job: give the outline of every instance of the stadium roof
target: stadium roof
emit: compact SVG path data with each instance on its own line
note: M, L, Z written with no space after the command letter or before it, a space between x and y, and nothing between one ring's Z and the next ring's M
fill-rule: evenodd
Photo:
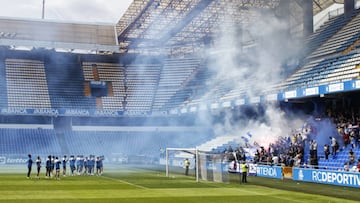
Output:
M10 19L0 19L0 46L18 47L59 49L70 52L77 49L87 52L119 52L120 45L120 52L137 53L161 53L165 51L172 54L194 52L201 47L211 42L216 34L222 30L218 28L224 25L232 26L234 23L245 27L260 17L261 11L268 10L275 12L282 0L134 0L115 27L113 25L97 24L72 23L38 20ZM343 0L313 0L314 15L334 3L343 3ZM291 1L296 6L290 6L293 13L291 18L299 18L295 22L301 21L301 10L299 6L304 0Z
M250 23L253 18L258 12L248 8L269 9L273 9L279 4L280 0L186 0L135 0L119 21L117 25L118 38L121 50L126 51L137 48L154 50L159 47L167 47L184 49L197 47L196 45L205 43L210 40L214 34L219 30L219 26L234 21L243 24Z
M329 7L330 6L335 3L343 4L344 2L344 0L313 0L313 11L314 15Z
M244 25L254 22L260 12L253 12L260 9L276 10L276 7L280 4L281 0L134 0L134 1L119 21L116 27L118 36L120 51L127 52L139 50L143 51L156 52L159 47L173 51L178 49L186 52L186 49L196 49L199 45L208 43L219 30L220 25L228 24L230 20L234 23ZM313 5L314 15L319 12L325 9L334 3L343 3L343 0L314 0ZM293 0L292 4L301 5L303 0ZM293 11L292 17L299 15L297 11ZM303 17L296 16L296 18L301 19ZM294 5L289 7L293 9Z
M74 50L81 50L89 53L92 51L96 52L109 51L118 51L117 39L116 35L115 26L111 25L107 25L76 23L72 23L38 20L29 20L13 18L0 18L0 46L7 46L11 48L23 47L28 49L37 48L57 49L68 52L72 52Z

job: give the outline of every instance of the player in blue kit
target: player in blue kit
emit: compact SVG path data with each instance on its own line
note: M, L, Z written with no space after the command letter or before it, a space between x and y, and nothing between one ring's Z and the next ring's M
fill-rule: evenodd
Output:
M88 163L89 163L88 157L85 157L84 162L83 160L84 171L84 175L87 175L88 169L88 165L89 167Z
M77 167L77 171L78 175L81 175L83 171L84 163L84 159L83 155L79 155L77 159L77 163L76 161Z
M75 165L76 160L75 159L74 155L71 155L70 158L69 163L71 172L71 176L74 176L74 172L76 168Z
M90 175L94 175L95 158L95 157L94 155L90 155L90 159L88 161L88 174Z
M54 174L55 162L55 156L52 156L51 159L51 176L55 175Z
M105 159L103 155L101 156L100 157L100 176L102 174L104 170L103 167L103 162Z
M51 155L49 155L46 160L46 178L51 178L51 169L52 165L51 162L51 157L52 159Z
M59 157L56 157L54 162L55 166L55 172L56 170L55 177L58 181L59 179L60 181L60 169L61 161L57 158Z
M101 157L96 157L96 175L99 176L101 175L101 172L102 162L100 158Z
M80 155L77 155L76 160L76 171L78 174L79 175L80 168L81 166L80 159Z
M38 179L41 177L39 177L41 166L41 159L39 155L36 160L37 171L37 175L36 178Z
M63 172L63 176L66 176L66 167L68 160L66 155L65 154L62 160Z

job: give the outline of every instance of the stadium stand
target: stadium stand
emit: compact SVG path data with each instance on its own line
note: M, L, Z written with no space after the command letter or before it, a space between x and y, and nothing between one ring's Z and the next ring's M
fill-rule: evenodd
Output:
M350 53L346 55L342 56L334 57L327 59L315 59L308 63L287 79L283 84L286 89L292 89L302 87L310 87L323 84L339 82L358 78L360 74L360 69L356 68L360 61L360 53L354 52L356 53Z
M16 129L0 128L0 154L5 155L22 155L27 154L30 152L36 153L40 155L57 154L61 154L61 150L56 137L54 130L48 129Z
M6 69L7 93L8 105L9 107L32 108L51 108L50 98L48 93L48 89L45 71L44 63L40 61L19 59L5 59Z
M122 103L124 100L125 93L124 80L125 80L124 73L124 68L121 64L103 63L87 62L83 62L82 66L84 78L84 80L91 81L96 80L92 71L93 66L95 63L98 71L99 81L106 81L111 82L113 91L113 95L111 96L102 97L102 107L105 109L123 109Z
M346 18L344 14L332 18L324 24L321 28L305 39L306 47L306 52L310 54L304 60L304 64L293 74L288 77L285 81L278 85L270 86L269 91L294 89L304 87L310 87L324 84L340 82L359 78L360 72L356 67L360 60L358 52L355 48L359 38L357 31L357 25L360 21L359 15L360 9L354 11L351 17ZM245 93L246 87L244 87L243 90L239 89L233 90L223 96L224 98L237 96Z
M52 58L53 60L48 61L45 66L46 70L46 74L48 87L51 103L51 107L55 109L94 109L96 105L95 103L95 99L90 97L85 97L83 92L84 90L84 78L80 64L70 62L70 58L57 57Z
M209 152L221 152L225 151L231 146L235 146L239 145L235 143L239 143L238 138L239 140L238 136L218 136L220 137L215 137L215 138L208 141L196 147L199 150Z
M344 164L348 162L349 162L349 152L351 148L354 153L355 153L356 157L358 157L360 153L360 147L359 147L352 149L352 148L350 145L346 147L335 156L329 155L330 158L326 160L325 158L320 158L319 161L319 168L325 168L331 170L344 170ZM356 158L355 163L349 165L350 170L352 167L357 165L357 160ZM322 153L324 152L320 153L319 154L320 157Z
M0 91L0 107L3 108L7 108L8 104L7 98L7 94L6 77L6 73L5 62L4 60L0 60L0 87L2 91Z
M306 47L306 48L309 54L310 53L314 51L327 41L329 38L333 36L341 30L352 18L345 18L343 14L331 18L327 21L315 32L305 39ZM353 14L356 15L356 12Z
M126 90L126 96L127 94L126 100L127 104L126 105L126 110L130 112L151 112L155 93L156 93L159 80L160 68L162 67L158 64L132 64L130 65L126 65L126 73L125 80L127 89Z
M185 101L187 97L187 92L182 91L189 81L192 80L197 71L201 63L199 59L193 58L181 58L179 59L168 59L164 61L164 64L160 75L159 82L155 97L153 106L153 110L166 110L181 103Z
M336 34L331 37L323 44L311 54L307 57L310 58L314 58L328 55L341 52L345 50L350 46L360 37L357 29L355 29L359 26L360 20L359 10L357 10L353 13L353 17L347 19L352 19L348 22L347 22L345 26L340 29ZM343 15L342 18L344 18Z

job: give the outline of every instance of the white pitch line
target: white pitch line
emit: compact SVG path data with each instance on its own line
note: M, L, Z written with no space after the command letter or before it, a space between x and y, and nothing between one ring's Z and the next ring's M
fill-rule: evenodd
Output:
M130 185L138 188L145 189L149 189L149 188L139 185L135 184L119 179L109 177L105 176L100 176L100 177L111 180L116 181Z

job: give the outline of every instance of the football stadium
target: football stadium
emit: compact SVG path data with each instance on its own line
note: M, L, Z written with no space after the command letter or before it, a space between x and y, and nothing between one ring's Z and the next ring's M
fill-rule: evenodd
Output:
M125 12L115 24L49 20L45 18L35 19L0 17L0 202L173 202L295 202L299 203L310 202L359 202L360 174L360 0L133 0Z

